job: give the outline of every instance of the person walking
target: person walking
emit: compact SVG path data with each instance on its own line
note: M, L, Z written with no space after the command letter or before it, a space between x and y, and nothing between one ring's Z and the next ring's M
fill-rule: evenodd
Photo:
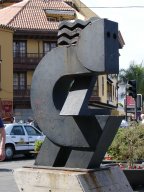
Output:
M5 158L5 145L6 135L4 125L2 120L0 117L0 161L3 161Z

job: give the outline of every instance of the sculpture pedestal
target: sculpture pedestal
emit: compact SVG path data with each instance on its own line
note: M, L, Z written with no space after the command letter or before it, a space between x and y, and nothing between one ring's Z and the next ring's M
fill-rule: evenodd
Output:
M46 167L38 167L35 166L31 167L25 167L14 170L14 175L19 191L30 192L34 191L35 192L111 192L131 192L133 191L125 176L123 172L119 167L115 166L107 168L99 169L95 170L79 169L58 168Z

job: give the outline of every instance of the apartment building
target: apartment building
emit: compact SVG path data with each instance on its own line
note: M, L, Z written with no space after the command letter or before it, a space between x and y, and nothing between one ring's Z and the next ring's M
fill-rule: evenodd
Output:
M52 49L57 46L57 38L58 26L61 21L66 20L74 20L79 18L83 20L87 19L91 17L98 17L95 13L88 8L82 9L82 6L80 6L81 1L61 0L24 0L17 3L13 3L13 4L0 10L0 24L13 29L12 34L11 32L12 39L7 42L12 43L6 51L2 50L2 54L6 54L6 52L12 56L6 58L11 60L4 62L9 63L10 67L6 64L8 70L11 71L11 75L7 81L4 77L3 82L6 84L9 80L11 83L10 88L8 89L11 94L13 110L13 114L16 118L16 120L26 120L30 117L32 117L32 113L30 99L30 91L32 78L34 71L42 57L48 52ZM117 76L112 76L102 75L98 77L91 101L91 104L98 105L108 106L112 108L117 106ZM0 37L3 39L7 38L4 34ZM120 41L120 47L121 49L124 43ZM7 73L5 70L5 74L7 77ZM0 91L0 95L2 95L2 91Z

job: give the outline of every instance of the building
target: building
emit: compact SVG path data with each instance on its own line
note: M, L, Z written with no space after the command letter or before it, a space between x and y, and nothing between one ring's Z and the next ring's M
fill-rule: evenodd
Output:
M13 55L13 60L11 65L13 73L13 77L11 74L11 81L13 84L12 94L13 100L13 114L16 118L16 120L26 120L30 117L32 117L32 114L30 100L30 88L33 74L36 67L43 56L49 51L53 48L57 46L57 34L59 22L63 20L74 20L78 18L83 20L87 19L91 17L98 17L93 11L88 8L83 9L83 6L80 6L82 1L76 0L35 0L23 0L0 10L0 24L10 27L14 29L13 38L13 48L9 49L8 48L10 55ZM98 77L98 81L94 90L93 95L91 99L91 103L95 103L97 100L96 105L108 106L112 108L117 106L117 78L113 76L107 76L103 75ZM120 48L124 44L120 42ZM5 38L4 34L2 38Z
M14 30L10 27L8 27L4 25L0 25L0 115L5 118L11 116L11 115L13 112L13 55L12 51L13 41L13 36Z

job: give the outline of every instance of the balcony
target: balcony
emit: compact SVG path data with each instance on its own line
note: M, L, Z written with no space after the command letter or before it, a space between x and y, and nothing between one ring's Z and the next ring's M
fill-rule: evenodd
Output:
M14 52L14 57L13 55L14 63L14 71L20 71L31 70L35 70L36 67L42 58L43 58L44 54L45 53L20 53Z
M102 99L98 96L94 95L93 94L90 98L89 102L91 103L100 102L101 100Z
M28 104L30 103L30 86L26 86L28 87L25 89L14 89L14 105L17 104L19 104L23 103Z

